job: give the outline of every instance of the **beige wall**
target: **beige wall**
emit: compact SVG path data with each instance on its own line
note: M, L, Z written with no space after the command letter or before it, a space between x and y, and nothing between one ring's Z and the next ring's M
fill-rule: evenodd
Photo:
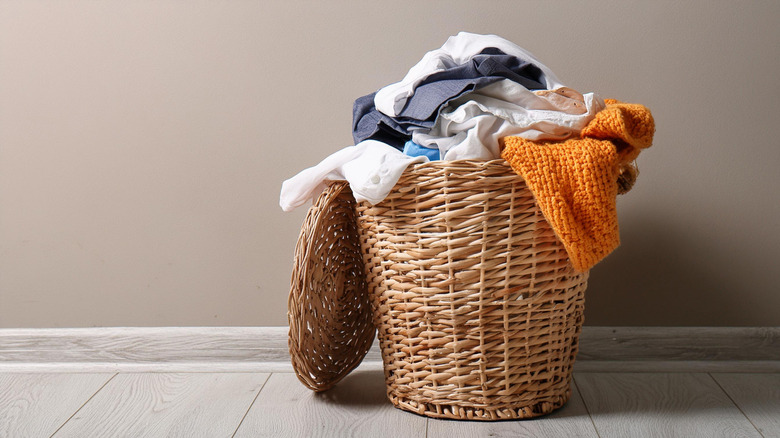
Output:
M780 325L780 233L778 107L780 100L780 2L678 1L519 2L209 1L0 1L0 327L284 325L293 247L305 210L284 214L276 204L281 181L349 143L352 99L400 79L421 56L461 30L499 34L534 52L570 87L649 106L658 124L655 146L640 157L641 175L636 189L619 201L623 246L592 271L586 318L589 325Z

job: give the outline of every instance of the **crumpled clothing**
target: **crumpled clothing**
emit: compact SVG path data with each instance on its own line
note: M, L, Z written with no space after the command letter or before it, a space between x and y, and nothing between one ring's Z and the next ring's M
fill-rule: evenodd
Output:
M427 120L436 115L440 106L444 103L471 90L478 89L491 83L506 79L521 85L529 89L545 89L543 84L539 82L542 74L538 67L533 64L493 49L487 49L480 54L475 56L464 64L431 75L415 88L414 95L410 97L402 110L395 116L404 119Z
M531 140L561 140L578 134L605 105L602 99L593 93L583 95L565 86L554 90L542 90L532 91L510 80L503 80L462 96L450 102L440 113L433 127L428 131L421 129L413 132L412 140L419 145L439 149L445 160L470 159L495 159L500 156L499 139L506 136L518 135Z
M353 140L357 143L369 139L379 141L401 150L403 146L411 137L410 130L415 127L422 128L429 128L433 125L434 121L399 121L394 118L385 115L376 110L374 106L374 95L377 93L372 93L361 97L355 100L353 107L353 126L352 124Z
M415 93L415 89L431 75L465 63L488 48L496 49L503 53L535 65L542 73L538 80L544 89L550 89L559 88L564 86L550 69L540 62L528 51L505 39L495 35L482 35L465 32L460 32L455 36L451 36L441 48L426 53L420 61L408 71L407 75L400 81L382 88L378 91L374 97L375 106L378 111L390 117L398 116L406 105L409 98Z
M357 99L353 107L353 138L356 143L368 139L379 140L397 147L405 140L411 139L411 130L432 127L440 110L449 101L471 91L501 80L508 79L530 89L545 89L541 82L542 72L536 65L503 53L497 49L487 48L464 63L435 73L429 76L416 87L413 95L409 97L404 108L396 115L391 117L380 112L374 107L374 93Z
M579 137L561 141L533 141L517 136L502 138L503 150L501 155L524 180L534 195L541 211L566 249L575 270L585 272L620 245L616 204L618 189L617 179L622 168L637 158L641 150L651 146L655 128L654 121L649 110L642 105L621 103L614 100L606 100L607 108L599 112L582 130Z
M280 197L280 205L284 211L290 211L314 199L326 188L329 181L348 180L357 202L367 201L373 205L385 199L404 171L410 164L427 162L428 158L424 156L412 157L405 155L399 150L379 141L367 140L356 145L347 147L332 154L315 166L305 169L293 177L283 182Z

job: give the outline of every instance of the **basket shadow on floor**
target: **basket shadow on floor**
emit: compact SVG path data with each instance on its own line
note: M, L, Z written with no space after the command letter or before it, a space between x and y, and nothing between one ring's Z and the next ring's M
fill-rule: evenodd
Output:
M661 402L666 398L678 399L680 413L700 415L713 415L731 404L710 375L706 373L576 373L572 387L571 399L562 407L549 414L524 420L533 421L548 419L562 420L589 416L585 402L589 402L591 414L603 415L640 414L645 415L674 414L674 407ZM383 372L379 369L357 369L348 375L330 390L312 394L315 398L322 402L346 408L359 406L368 407L377 407L391 404L387 398ZM605 396L625 398L622 403L601 404L600 400ZM648 394L644 397L655 401L644 405L633 401L642 398L639 393ZM689 403L685 400L699 400L694 403ZM440 421L460 421L444 419Z
M320 401L345 407L360 406L370 406L377 407L383 405L391 405L386 395L386 388L383 371L379 369L357 369L348 375L331 389L314 395ZM563 419L573 417L588 416L576 387L572 386L572 397L564 406L549 414L524 420L529 421L539 420L547 418L552 419ZM452 421L456 422L462 420L436 419L438 421ZM408 414L415 415L413 412Z
M319 393L315 393L315 397L323 401L337 405L350 406L361 405L377 406L391 403L386 397L386 387L383 372L382 370L365 370L357 369L351 373L329 390Z

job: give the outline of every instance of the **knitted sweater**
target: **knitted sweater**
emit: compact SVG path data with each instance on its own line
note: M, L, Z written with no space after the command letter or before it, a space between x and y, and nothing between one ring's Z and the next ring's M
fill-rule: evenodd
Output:
M651 112L642 105L621 103L614 100L605 100L607 107L595 115L594 119L581 131L580 137L562 141L532 141L517 137L506 137L501 140L503 147L502 156L525 181L533 193L542 212L567 250L573 266L578 271L586 271L615 249L619 244L616 198L618 191L618 177L622 169L627 168L636 158L641 150L651 145L655 127Z

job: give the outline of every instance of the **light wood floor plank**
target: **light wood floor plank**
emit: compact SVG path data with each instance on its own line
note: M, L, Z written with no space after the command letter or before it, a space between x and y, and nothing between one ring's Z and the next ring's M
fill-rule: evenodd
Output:
M114 374L0 374L0 437L48 437L55 431L111 378Z
M64 437L231 437L269 375L262 373L145 373L141 374L119 374L107 385L53 436Z
M547 416L533 419L514 421L482 422L467 422L436 419L430 419L428 423L428 438L461 438L484 437L535 437L542 438L549 437L553 438L566 437L598 437L584 404L575 385L573 385L571 398L563 407Z
M329 391L317 394L303 386L293 373L274 373L271 377L238 430L236 437L250 438L263 437L369 437L373 438L388 437L421 438L425 436L426 418L395 409L386 397L383 372L357 369Z
M762 434L766 438L780 438L780 374L766 374L725 373L721 374L711 374Z
M575 380L599 434L601 438L618 437L700 437L704 438L723 437L761 437L758 432L707 373L577 373Z

